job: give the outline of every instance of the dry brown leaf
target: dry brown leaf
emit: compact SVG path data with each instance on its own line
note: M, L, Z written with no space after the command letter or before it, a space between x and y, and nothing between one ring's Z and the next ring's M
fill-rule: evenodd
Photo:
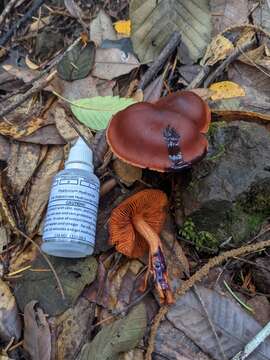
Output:
M57 127L54 125L48 125L47 126L43 126L43 127L38 129L33 133L29 135L18 138L18 141L21 141L35 144L46 145L64 145L66 142L61 136L58 131Z
M202 66L206 65L210 65L211 66L215 64L219 61L224 59L233 52L234 48L232 42L222 35L219 34L213 39L207 49L203 59L202 58L201 64Z
M30 32L34 32L40 30L49 24L52 18L50 17L52 16L45 16L47 17L42 17L39 19L33 22L30 26L29 30Z
M221 33L225 29L232 26L243 24L248 22L248 14L249 16L247 2L246 0L237 0L239 1L231 0L210 0L210 5L212 17L213 26L214 30L214 35Z
M8 244L10 243L11 239L11 235L9 229L5 227L5 226L1 224L0 229L0 254L2 254L3 250L5 250L6 249ZM2 223L2 219L0 218L1 223Z
M72 120L71 116L68 122L68 115L63 107L59 105L54 108L55 119L56 125L58 131L62 137L66 142L70 142L74 140L78 137L78 133L75 130L70 124L70 122L73 122L73 118ZM88 139L92 138L91 137L91 133L90 129L79 123L77 124L76 122L76 126L80 132L82 134Z
M115 78L128 73L132 70L138 67L140 64L134 55L130 54L131 53L126 54L122 51L116 48L104 49L98 48L96 51L95 62L94 69L93 67L92 75L97 77L103 79L111 80Z
M19 316L17 306L14 298L9 288L5 282L0 279L0 294L1 298L0 317L0 334L1 340L5 341L9 341L13 336L17 340L20 338L22 329L21 324L21 320Z
M115 84L115 81L105 81L100 79L96 79L90 75L83 79L72 81L73 82L63 80L59 78L56 78L53 83L55 90L65 98L69 100L75 100L83 98L87 98L101 95L102 96L112 96L113 92L112 90Z
M63 161L64 156L63 147L57 146L52 146L48 151L46 156L44 160L40 166L33 179L32 184L29 195L27 201L26 217L27 223L27 231L30 235L37 228L41 220L44 215L45 208L48 200L51 184L52 179L54 175L58 172Z
M116 174L122 182L128 186L130 186L136 181L141 179L142 177L142 169L131 165L124 162L119 159L115 159L113 163L113 168Z
M162 75L161 75L154 80L147 86L143 92L144 96L144 101L150 102L154 102L158 101L161 96L161 94L163 86L163 82L164 80Z
M107 39L108 40L117 40L117 36L112 24L111 18L101 9L98 14L96 18L91 21L90 26L90 36L92 41L94 41L97 46L100 46L103 41L103 40Z
M22 80L26 83L31 82L39 73L39 72L35 70L31 70L26 68L20 68L14 65L9 64L5 64L4 66L3 64L3 69L15 77Z
M83 16L83 13L79 6L78 6L74 0L64 0L64 5L65 3L66 8L72 17L77 18L75 19L81 20Z
M0 136L0 160L3 161L7 161L9 157L10 153L10 150L11 146L9 140L5 137L1 135Z
M41 67L40 66L36 64L32 61L30 60L29 55L26 55L25 60L25 62L27 66L30 70L37 70Z
M30 243L22 250L21 248L17 250L13 250L11 256L9 267L10 274L11 273L28 266L40 253L37 247ZM39 238L35 238L34 240L37 244L41 243L41 239Z
M48 321L47 323L47 318L42 309L37 305L37 301L32 301L26 305L24 311L24 340L23 344L24 348L30 355L32 359L39 360L51 360L51 336Z
M40 147L39 145L14 142L11 146L9 160L7 170L7 177L12 190L15 194L19 195L25 187L28 182L32 176L37 166L39 161L40 151Z

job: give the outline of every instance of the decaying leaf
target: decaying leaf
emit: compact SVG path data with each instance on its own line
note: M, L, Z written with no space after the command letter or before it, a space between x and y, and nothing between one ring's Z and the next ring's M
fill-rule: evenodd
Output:
M114 27L118 34L123 35L129 37L131 32L131 21L129 20L118 20L114 25Z
M227 28L237 25L243 24L248 21L249 10L246 0L237 0L239 1L231 0L210 0L210 5L212 16L214 32L214 36L222 32Z
M211 35L211 19L208 4L208 0L183 0L179 1L175 0L166 0L157 2L150 0L133 0L130 4L130 17L132 25L131 36L135 52L143 64L154 60L159 54L164 47L173 32L178 31L181 33L183 42L186 46L189 52L189 56L194 62L203 55L203 52L210 41Z
M30 135L25 136L21 136L18 140L19 141L36 144L45 145L63 145L66 143L59 133L57 127L53 124L54 125L50 125L44 126L36 131Z
M214 325L219 338L220 343L227 358L231 358L237 353L254 337L261 328L255 319L246 312L234 301L211 290L197 286L198 290L211 319ZM181 337L183 332L198 346L207 354L216 360L220 360L222 357L211 327L200 302L198 298L193 291L189 291L187 294L179 298L176 303L169 311L166 316L174 329L179 330L179 334L174 333L174 341L176 344ZM270 341L266 339L260 346L250 357L251 360L265 360L270 358ZM172 335L170 331L166 332L162 331L163 341L166 344L166 339ZM162 353L166 354L163 349Z
M24 311L24 340L23 345L25 350L30 354L32 359L39 360L51 360L51 337L50 332L49 325L47 321L46 316L43 311L38 305L37 301L32 301L26 305Z
M19 139L20 137L30 135L43 126L44 126L44 119L40 118L33 118L31 119L27 118L23 121L18 121L17 123L17 117L15 122L13 123L8 122L4 121L0 121L0 134L11 137L15 139Z
M21 320L19 316L17 306L14 297L11 292L8 286L4 281L0 280L0 294L1 298L0 315L0 334L1 340L5 341L9 341L13 337L18 340L20 338L22 329L21 324Z
M64 0L64 3L66 8L70 14L70 15L79 20L81 20L83 16L83 12L74 0Z
M34 32L40 30L49 24L52 18L51 16L44 16L46 17L41 17L41 18L33 22L30 26L29 30L30 32Z
M11 146L10 153L10 159L8 163L7 172L7 177L9 181L11 188L14 193L18 195L21 193L25 186L32 176L37 166L39 161L40 151L40 147L39 145L14 142Z
M234 49L234 47L231 41L222 35L219 34L213 39L207 49L203 59L202 58L201 65L213 65L219 61L225 59L227 56L231 54Z
M119 353L129 351L137 345L143 336L146 329L146 310L144 305L142 303L132 309L130 313L124 318L116 321L110 325L104 326L102 330L98 333L92 342L85 344L80 354L79 360L115 360L119 359Z
M257 5L256 7L252 13L253 24L263 28L264 29L269 32L270 30L270 20L269 5L269 1L265 0L267 1L260 2L258 7Z
M134 182L141 179L142 175L142 169L131 165L124 162L119 159L115 159L113 163L113 168L116 174L122 182L126 184L127 186L131 186Z
M234 82L230 81L223 81L212 84L209 89L214 92L211 96L212 101L213 100L228 99L228 98L241 97L245 96L245 90L238 84Z
M92 20L90 24L90 34L91 40L95 42L96 45L100 46L104 39L112 40L116 40L117 38L115 31L112 24L111 18L101 9L95 19Z
M85 336L90 325L89 323L89 319L93 310L89 301L82 297L78 301L75 306L68 309L61 315L56 318L56 326L57 338L55 339L56 343L54 344L55 348L55 358L58 360L71 360L75 359L80 349L81 343Z
M92 75L97 77L103 79L111 80L122 75L127 74L132 70L140 66L140 64L134 55L130 53L126 53L116 48L107 48L109 49L98 48L96 51L95 62L93 70Z
M60 77L65 80L70 81L81 79L87 76L92 68L94 62L95 56L95 46L93 42L89 42L86 46L80 43L73 47L72 50L67 53L60 62L57 67L57 70Z
M161 75L154 80L147 86L143 92L143 100L149 102L154 102L158 101L161 96L161 94L163 86L163 82L164 80L162 75Z
M71 110L78 120L90 128L96 130L101 130L106 128L110 119L114 114L123 109L135 103L134 99L128 98L120 98L117 96L113 97L109 96L103 97L100 96L87 99L82 99L74 101L73 102L74 105L71 105Z
M61 79L57 79L54 82L54 86L57 92L61 94L65 98L69 100L77 100L83 98L87 98L97 96L112 96L113 92L112 90L115 84L115 81L107 81L102 79L98 79L89 75L83 79L78 80L70 82Z
M40 73L37 71L25 68L21 68L12 64L5 64L4 66L3 64L3 69L15 77L24 81L25 83L30 82Z
M61 136L66 142L70 142L74 140L78 137L78 134L76 130L69 124L74 121L64 108L58 104L58 106L55 106L54 111L56 125L57 129ZM76 127L80 132L82 134L89 140L92 136L91 131L83 125L79 123L76 123Z
M47 263L41 255L39 256L31 265L31 269L25 271L20 278L16 279L15 286L15 294L18 305L20 309L24 309L25 305L32 300L36 300L44 310L47 313L54 316L62 313L71 306L73 306L86 285L90 284L96 278L97 263L94 257L88 257L81 259L68 259L57 257L50 257L50 260L62 284L66 299L64 301L57 286L55 278Z
M58 172L60 167L63 162L64 155L62 147L58 146L52 146L48 151L46 157L40 166L34 177L32 181L32 185L28 196L26 212L27 228L29 235L36 229L44 215L45 208L48 200L51 183L53 176Z

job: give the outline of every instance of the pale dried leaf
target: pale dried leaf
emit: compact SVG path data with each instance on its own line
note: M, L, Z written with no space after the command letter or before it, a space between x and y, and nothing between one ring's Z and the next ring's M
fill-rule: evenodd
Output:
M132 70L138 67L140 64L134 55L130 53L126 54L122 51L116 48L106 49L102 49L100 48L96 50L95 63L92 73L92 75L97 77L103 79L111 80L115 78L128 73Z
M144 96L144 101L150 102L154 102L158 101L161 96L161 94L163 86L163 82L164 80L162 75L161 75L154 80L147 86L143 92Z
M111 18L101 9L98 14L96 18L91 21L90 26L90 37L92 41L94 41L97 46L100 46L103 41L103 40L107 39L108 40L116 40L117 36L112 24Z
M11 137L15 139L19 139L20 137L30 135L34 133L35 131L44 126L45 122L44 119L40 118L25 118L24 121L17 121L18 119L16 118L16 122L14 121L13 123L4 121L0 121L0 134L1 134L5 136Z
M40 151L40 147L39 145L14 142L11 146L10 152L10 156L7 169L7 177L12 190L15 194L19 195L25 187L27 183L31 178L37 166L39 161Z
M0 295L1 299L0 316L0 335L1 339L5 341L9 341L13 337L18 340L20 338L22 329L21 325L21 321L18 312L17 306L14 298L9 288L5 282L0 279Z
M5 137L1 135L0 136L0 160L3 161L7 161L10 155L10 150L11 146L9 140Z
M259 4L252 13L253 24L261 27L269 32L270 30L270 19L269 2L266 0L264 1L260 1Z
M243 97L247 94L245 94L245 90L238 84L234 82L230 81L220 81L222 82L212 83L209 89L214 92L213 93L211 97L211 99L215 101L215 100L226 99L237 97Z
M229 55L231 54L234 49L232 42L225 37L219 34L213 39L207 49L203 59L202 58L201 64L202 66L207 65L211 66L215 64L219 61L224 59Z
M140 60L144 63L152 61L156 58L167 43L174 30L180 32L182 37L182 41L188 50L189 56L194 62L201 57L206 47L210 41L211 29L211 21L208 3L208 0L184 0L180 1L174 0L155 1L149 0L133 0L130 4L130 17L132 25L132 29L131 36L135 53L139 56Z
M214 325L219 338L220 343L226 356L230 358L240 351L258 332L262 328L255 319L242 309L239 304L228 298L219 294L214 291L198 286L197 288ZM217 360L221 359L220 351L213 333L201 304L194 292L190 291L187 294L179 298L174 306L170 308L167 317L171 324L177 329L183 332L205 352ZM266 340L250 357L250 360L263 360L270 359L270 340Z
M51 360L51 338L49 326L46 316L41 308L37 306L37 301L32 301L26 305L24 311L24 340L23 345L25 350L30 354L32 359L39 360Z
M2 225L1 227L0 225L0 253L1 255L3 251L6 250L8 244L10 243L11 239L10 232L7 228Z
M25 63L29 69L33 70L37 70L41 67L40 66L36 64L32 61L30 59L28 55L26 55L25 59Z
M231 0L210 0L210 5L214 30L214 36L222 32L227 28L237 25L243 24L248 22L248 8L246 0L237 0L239 1Z
M39 224L41 220L44 215L45 207L46 207L49 195L51 183L53 176L58 172L60 167L63 162L64 153L63 152L63 148L59 146L54 146L49 149L45 159L40 166L33 179L32 184L28 198L26 213L27 225L28 233L32 233L36 228Z
M119 357L119 360L144 360L144 351L140 349L135 349L123 354L122 353Z

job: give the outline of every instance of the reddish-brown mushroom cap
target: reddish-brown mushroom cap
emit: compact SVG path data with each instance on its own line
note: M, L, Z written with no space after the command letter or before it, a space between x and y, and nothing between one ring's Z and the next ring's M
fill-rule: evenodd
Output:
M167 197L162 191L156 190L149 189L138 192L124 201L113 210L109 221L110 243L116 245L116 249L121 253L129 257L135 258L141 256L148 251L149 247L146 241L136 230L133 222L135 218L140 217L158 234L159 234L163 226L165 220L166 214L164 210L168 202Z
M198 95L188 92L179 93L170 95L153 104L143 102L135 104L116 114L111 120L107 130L107 140L111 148L115 155L124 161L138 167L161 171L177 171L187 167L199 160L206 154L208 143L203 133L208 129L210 119L209 114L208 107ZM191 111L193 105L195 108Z

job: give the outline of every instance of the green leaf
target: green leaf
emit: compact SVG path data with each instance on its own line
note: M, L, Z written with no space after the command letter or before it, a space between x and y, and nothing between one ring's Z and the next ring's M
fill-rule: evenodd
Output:
M130 311L127 317L116 321L112 324L103 327L103 329L99 332L91 343L85 344L77 360L115 360L119 359L119 353L126 352L136 347L143 336L145 332L147 323L145 305L141 303Z
M61 78L68 81L71 81L85 78L89 73L93 66L95 57L95 46L93 42L89 42L86 47L83 44L79 43L65 55L58 65L57 68L58 73Z
M88 127L94 130L101 130L106 128L112 116L118 112L135 103L135 100L128 98L120 98L117 96L108 96L104 97L100 96L101 97L86 98L73 101L71 105L71 110L78 120L84 124Z
M130 17L132 25L132 32L131 36L135 53L139 56L140 60L144 63L152 61L156 58L167 43L171 35L175 31L179 31L182 36L182 41L188 50L189 56L195 63L202 55L211 38L211 21L210 12L208 4L208 0L165 0L161 1L145 0L132 0L130 3Z

